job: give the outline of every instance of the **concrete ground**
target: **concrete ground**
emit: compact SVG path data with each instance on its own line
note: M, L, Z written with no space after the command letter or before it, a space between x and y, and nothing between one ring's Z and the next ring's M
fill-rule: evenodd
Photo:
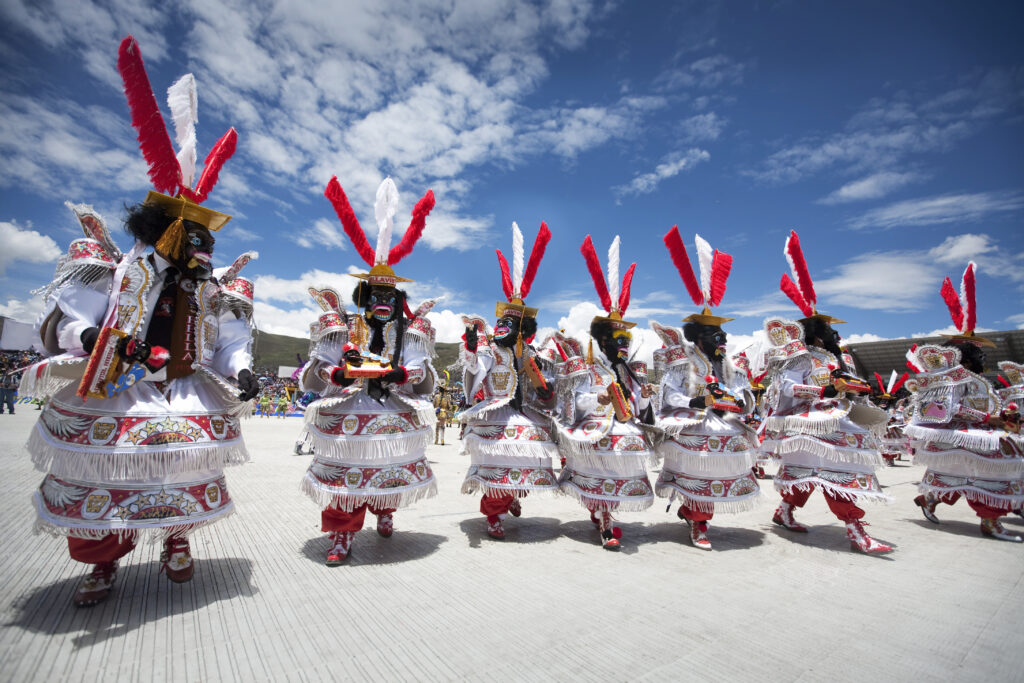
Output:
M32 468L23 446L38 412L22 408L15 416L0 415L0 533L6 551L0 554L0 677L3 681L154 680L194 681L381 680L558 680L1003 681L1024 679L1024 546L981 538L976 520L966 504L940 507L941 526L926 523L912 502L922 468L903 463L879 473L895 504L868 508L869 532L899 548L888 556L868 556L851 551L843 529L816 493L799 516L811 533L790 534L769 522L778 495L763 481L764 503L752 512L715 518L709 534L716 550L709 553L690 547L685 526L660 501L644 513L622 514L624 548L618 555L602 550L586 513L570 498L527 498L522 518L509 520L503 542L488 539L476 498L458 494L469 458L460 456L456 430L448 429L449 445L428 448L441 489L438 497L397 513L395 536L382 540L371 527L358 534L347 566L326 568L317 507L297 490L310 457L291 454L300 419L250 418L243 425L253 462L227 471L238 514L193 535L196 575L189 584L174 585L158 572L159 546L143 544L127 557L110 600L91 609L75 609L70 600L87 568L68 559L64 541L31 532L34 514L28 498L43 476ZM1013 517L1006 526L1024 534L1024 520Z

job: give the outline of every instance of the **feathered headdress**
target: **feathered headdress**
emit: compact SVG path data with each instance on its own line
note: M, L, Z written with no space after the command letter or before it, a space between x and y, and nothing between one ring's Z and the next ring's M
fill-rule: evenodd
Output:
M874 374L878 388L878 397L882 399L891 399L896 392L900 389L909 377L909 373L905 372L899 378L893 369L887 383L884 383L880 374L876 372Z
M951 280L948 276L944 279L940 293L947 306L953 322L959 333L955 335L943 335L951 338L953 342L969 342L984 346L995 347L995 343L990 340L975 335L974 330L977 322L976 301L976 264L971 260L964 272L959 293L955 290Z
M400 282L412 282L396 275L391 267L410 254L425 228L425 219L434 207L435 201L432 190L428 190L415 206L412 212L412 219L399 244L391 248L394 220L399 198L395 184L388 176L379 186L376 194L375 213L378 230L376 249L371 248L364 232L336 176L331 178L325 189L325 195L334 208L347 235L362 258L371 268L369 273L353 274L353 276L367 281L372 285L393 287Z
M613 328L626 329L634 327L636 323L623 320L623 316L629 305L631 285L635 269L636 263L631 264L623 277L620 289L619 278L619 256L620 238L616 235L608 251L608 267L606 280L589 233L580 247L602 305L609 315L605 317L596 315L592 322L609 322Z
M184 245L185 233L181 220L189 220L200 224L212 231L217 231L229 221L231 216L200 206L216 183L223 164L234 154L238 135L232 127L219 139L205 159L203 171L196 182L197 145L195 125L198 121L195 79L191 74L186 74L168 89L168 103L175 129L175 136L180 151L176 154L143 63L138 44L131 35L122 40L119 50L117 67L122 78L131 116L132 126L137 130L139 144L149 168L149 176L156 191L149 192L143 204L162 206L168 215L176 219L164 233L157 245L160 251L173 257L180 255Z
M781 290L794 302L804 315L804 319L819 318L830 324L835 324L847 322L828 315L820 313L816 310L817 300L812 280L800 244L798 234L792 230L785 243L784 254L790 267L792 278L787 274L782 275L780 285Z
M720 327L723 323L734 319L713 315L710 307L719 305L724 294L732 265L732 256L711 248L710 244L697 234L695 239L700 275L700 283L697 279L677 226L673 227L664 237L664 242L693 302L698 306L703 305L703 312L692 314L682 321Z
M518 317L536 317L538 309L524 306L524 301L530 290L551 235L546 223L542 222L524 271L524 242L522 232L514 221L512 225L513 241L512 256L513 260L511 272L507 260L499 248L496 252L502 276L502 288L507 301L497 303L495 316L500 317L507 314L512 314Z

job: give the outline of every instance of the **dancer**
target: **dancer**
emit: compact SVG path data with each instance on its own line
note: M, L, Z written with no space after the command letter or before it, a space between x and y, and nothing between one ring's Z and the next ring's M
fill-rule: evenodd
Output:
M770 379L766 401L772 412L764 421L764 446L782 459L774 484L783 497L772 522L794 532L808 531L794 519L794 510L803 506L816 486L821 488L830 510L846 525L847 535L854 547L866 553L890 552L893 548L872 538L863 527L864 510L856 505L863 501L890 501L880 488L874 469L883 465L874 431L883 428L885 412L853 399L856 395L871 392L867 383L852 376L853 361L839 346L840 337L831 325L844 322L816 310L816 295L796 232L791 232L784 250L794 276L782 275L781 288L805 316L797 322L772 317L765 322L766 335L772 345Z
M636 264L631 265L619 286L619 236L613 240L608 256L608 277L606 281L589 234L580 248L607 316L595 316L590 325L590 340L585 360L580 343L556 333L551 340L558 357L557 406L558 449L566 461L559 478L560 491L577 499L590 513L591 520L599 529L602 546L607 550L620 550L621 529L613 525L612 512L642 510L652 506L654 497L645 465L654 458L649 434L653 434L654 414L651 398L655 390L646 380L646 365L628 361L634 323L623 319L629 303L631 283Z
M23 388L27 394L50 398L27 444L36 467L48 473L34 499L40 528L67 537L70 557L94 567L73 597L76 606L93 605L110 595L119 559L131 551L144 532L162 539L161 570L174 582L190 581L194 570L188 534L234 511L221 468L248 460L237 419L259 388L250 370L250 330L245 324L234 325L222 318L222 291L211 275L212 233L222 229L231 217L200 206L236 144L233 128L215 145L195 186L195 83L190 73L172 86L167 96L182 148L177 158L159 113L135 40L128 36L120 46L118 66L156 191L128 211L126 229L137 240L131 252L122 255L100 216L86 206L71 206L88 237L74 241L53 282L44 292L46 303L39 325L40 339L51 357L26 372ZM238 389L224 378L237 377Z
M377 517L377 533L386 538L393 535L393 512L420 499L436 495L436 483L424 451L434 430L435 415L430 400L437 377L431 363L435 333L425 315L435 302L427 301L414 312L408 310L405 292L395 286L410 280L397 276L391 268L412 251L435 201L430 191L414 206L412 222L399 244L391 248L391 237L398 200L397 188L389 177L378 188L375 212L379 230L376 250L371 248L336 177L331 179L325 191L360 256L372 267L368 273L353 275L360 280L351 297L364 314L348 316L335 290L309 290L324 310L310 353L310 359L301 376L301 391L315 391L323 396L307 407L305 428L314 456L303 482L303 490L322 507L322 529L331 539L325 562L331 566L341 564L348 557L355 533L362 528L367 509Z
M887 412L887 421L884 435L880 439L880 452L887 466L895 466L895 461L905 454L909 456L909 443L903 431L904 423L901 410L896 399L895 395L902 387L910 375L905 372L899 379L894 369L887 383L883 383L882 377L878 373L874 373L878 389L878 393L872 396L872 400L883 410Z
M915 461L927 466L915 501L928 521L938 524L937 503L954 504L962 495L980 519L980 532L987 537L1019 543L1024 539L1003 528L1000 518L1024 505L1024 437L1007 428L999 413L1002 407L992 387L984 377L985 347L995 347L994 343L974 333L977 316L975 289L976 265L971 261L965 270L959 295L947 276L940 290L958 331L942 346L926 345L913 348L907 356L916 371L913 418L905 431L915 442Z
M731 319L713 315L710 307L721 303L732 262L731 256L713 249L698 235L696 241L701 276L699 284L676 225L665 237L665 243L693 301L704 309L685 318L682 330L651 323L666 347L660 355L664 364L657 426L666 435L656 449L664 464L655 486L655 494L668 500L682 499L677 515L689 525L692 545L703 550L711 550L712 546L707 536L708 523L716 512L736 512L751 509L761 492L752 471L759 448L758 436L744 423L743 416L753 411L754 399L745 374L735 367L726 356L727 338L721 326Z
M518 518L521 514L521 499L532 492L553 492L559 490L551 461L558 451L553 441L547 411L553 408L552 376L541 368L549 367L529 343L537 330L536 316L539 310L525 306L524 301L529 292L551 235L546 224L542 223L524 273L523 235L513 222L513 266L511 274L504 255L497 251L506 301L498 301L496 308L497 321L489 340L483 319L468 319L463 350L463 387L468 397L482 392L484 398L460 414L459 420L466 425L463 451L471 456L471 463L461 491L468 494L481 493L480 511L486 518L488 536L500 540L506 536L502 521L508 512Z

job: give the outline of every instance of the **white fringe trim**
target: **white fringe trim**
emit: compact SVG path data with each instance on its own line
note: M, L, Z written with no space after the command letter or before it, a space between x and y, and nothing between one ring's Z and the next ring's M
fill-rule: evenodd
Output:
M50 398L67 387L80 381L81 376L85 369L88 358L72 358L64 360L49 360L37 378L34 366L29 368L23 373L19 388L19 395L32 397L43 400Z
M969 486L953 487L933 487L921 481L918 486L918 491L924 495L933 494L937 495L948 494L955 492L960 494L969 501L978 502L993 507L1003 507L1008 506L1012 509L1019 509L1024 503L1024 494L1016 496L1004 496L996 495L991 492Z
M80 446L81 450L55 445L46 435L38 422L30 436L27 447L37 470L76 480L109 482L122 481L155 480L166 476L206 470L218 470L228 466L239 465L249 461L249 454L242 438L236 440L198 444L162 444L158 446L141 447L137 450L127 451L123 448L109 448Z
M506 406L515 398L512 396L496 400L491 403L484 401L468 408L460 412L457 417L460 422L467 422L472 419L475 420L480 420L496 410Z
M482 458L490 456L509 458L549 459L558 456L558 448L553 441L497 440L484 439L475 435L465 435L464 440L464 446L463 453Z
M1024 474L1024 459L1018 457L1004 460L992 460L963 451L939 453L930 453L919 447L914 453L914 463L943 471L953 470L957 471L964 467L968 468L968 476L997 478L1007 475L1019 475Z
M121 542L129 535L135 536L137 542L160 543L172 537L187 537L192 531L219 521L235 513L234 500L214 511L206 514L203 519L192 522L161 525L161 520L148 521L143 524L127 524L120 522L98 520L87 527L67 524L62 520L51 515L41 507L41 503L37 499L35 503L37 514L33 527L33 533L37 535L44 534L61 538L78 538L90 540L101 540L110 535L116 535Z
M764 422L768 430L778 432L797 432L805 434L824 436L839 431L842 419L845 415L838 417L821 417L783 416L774 416L767 418Z
M464 481L460 489L461 494L474 494L482 492L488 497L498 497L510 495L517 499L528 495L536 495L557 494L560 486L555 482L548 486L511 486L487 484L476 478L469 478Z
M696 497L671 483L655 483L655 494L661 498L669 498L669 505L673 504L678 499L682 499L689 508L705 513L719 513L732 514L750 511L756 508L764 498L760 489L741 497L720 498L706 497Z
M832 483L816 477L809 477L797 481L782 483L776 480L774 484L776 491L788 493L794 490L803 492L810 490L815 486L828 490L837 498L858 504L863 501L875 503L883 503L888 504L894 502L891 497L879 491L865 491L861 490L853 491L839 487Z
M778 456L793 453L806 452L834 462L864 465L879 468L885 464L880 452L876 449L845 448L822 442L810 436L801 435L787 438L775 443L771 454Z
M313 426L307 426L308 440L312 445L316 454L326 460L337 460L350 464L354 462L387 461L421 451L430 443L433 435L433 429L418 430L404 435L387 434L372 436L348 436L326 437Z
M301 490L322 508L329 506L349 512L355 508L367 503L379 508L399 508L407 506L420 500L437 496L437 483L434 477L417 485L391 489L368 490L364 489L351 490L343 488L325 486L307 473L301 483Z
M654 503L654 494L641 497L637 496L619 497L601 496L597 497L583 492L577 487L569 482L563 482L559 487L560 493L576 500L588 510L617 511L642 511L651 507Z
M721 474L724 465L739 471L731 476L737 476L753 467L757 459L758 451L753 449L736 453L713 453L689 450L681 447L677 442L667 441L656 449L657 456L662 458L667 468L674 471L690 473L710 473L719 476L729 476Z
M1006 438L1009 434L978 429L970 429L966 431L951 429L930 428L919 425L907 425L904 429L904 434L914 439L924 441L932 441L978 451L994 451L1000 448L999 442L1001 438Z

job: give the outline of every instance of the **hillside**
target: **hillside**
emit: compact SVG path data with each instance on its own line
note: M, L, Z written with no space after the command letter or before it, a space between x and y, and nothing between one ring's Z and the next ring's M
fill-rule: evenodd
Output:
M303 361L307 359L309 340L305 338L300 338L257 331L254 363L255 367L267 367L276 369L279 365L294 366L298 364L296 355L300 355ZM441 371L458 359L458 343L436 343L437 357L434 361L435 368Z

